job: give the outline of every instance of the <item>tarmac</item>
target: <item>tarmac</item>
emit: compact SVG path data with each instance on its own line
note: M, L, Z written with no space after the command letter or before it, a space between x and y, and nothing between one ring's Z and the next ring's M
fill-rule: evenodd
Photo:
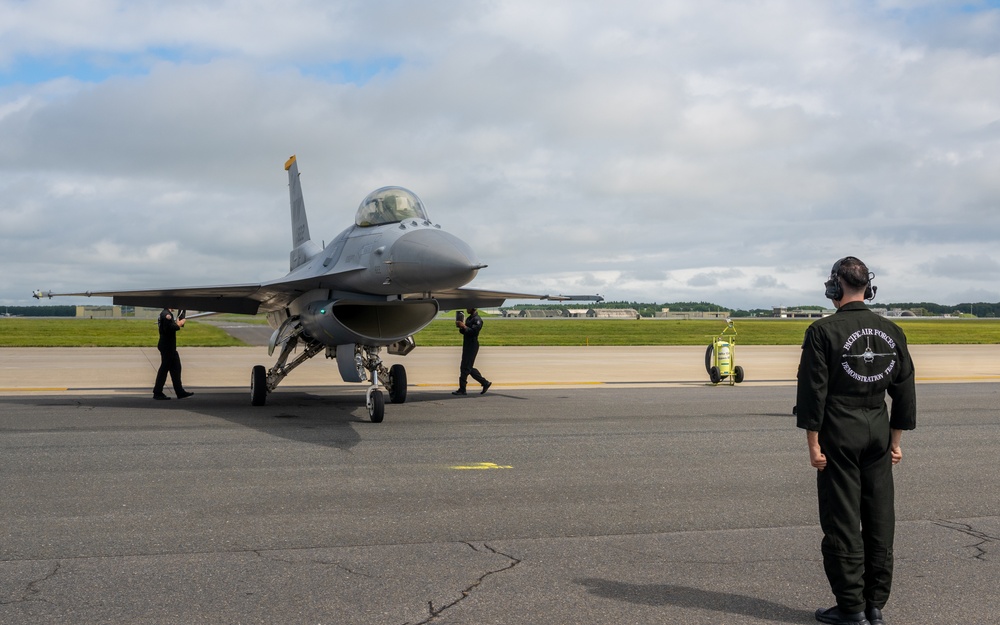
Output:
M705 346L669 347L591 347L498 347L482 348L476 366L495 379L496 388L567 388L605 385L660 386L705 385ZM143 348L0 348L0 394L26 392L130 392L151 389L160 357L155 347ZM1000 347L993 345L921 345L910 347L919 382L1000 382ZM260 346L221 348L188 348L180 347L186 383L194 389L201 387L249 388L250 370L256 364L270 366L275 360ZM460 347L418 348L406 357L383 356L387 366L397 362L406 365L409 386L420 388L456 387ZM796 346L737 346L736 362L746 370L747 380L753 384L794 384L800 349ZM278 388L323 386L359 389L358 385L341 382L335 363L318 355L296 369Z
M384 423L368 422L362 386L340 383L335 364L318 356L299 368L259 408L249 406L249 367L272 362L263 348L180 348L191 399L153 402L149 393L158 357L155 349L0 349L0 623L387 623L391 624L684 623L814 623L814 609L834 604L821 567L814 472L809 466L804 437L791 416L798 347L739 346L737 361L747 373L743 384L711 386L704 368L704 347L482 348L477 365L495 384L486 395L454 396L459 349L419 348L405 358L410 386L406 404L387 404ZM1000 609L996 580L1000 578L1000 472L996 459L1000 428L1000 347L992 346L912 346L918 381L918 429L903 436L904 461L895 468L897 513L896 580L886 613L887 623L995 623Z

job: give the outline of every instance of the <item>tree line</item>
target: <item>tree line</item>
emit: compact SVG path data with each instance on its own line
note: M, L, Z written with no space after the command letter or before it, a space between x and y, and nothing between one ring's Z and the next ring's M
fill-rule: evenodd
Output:
M629 301L609 301L597 303L586 303L584 307L593 309L610 308L634 308L642 317L653 317L664 308L668 308L673 312L712 312L728 310L733 318L752 317L770 317L773 313L773 309L730 309L711 302L674 302L661 304ZM1000 302L994 303L975 302L952 305L943 305L927 302L874 304L878 308L897 309L910 311L919 316L965 315L983 318L994 318L1000 316ZM76 305L39 305L37 306L3 306L4 310L0 315L9 316L38 317L74 317L76 313ZM567 310L581 308L581 305L551 304L514 305L514 309L537 308ZM788 309L809 310L823 309L819 306L807 305Z
M3 310L0 315L9 316L38 317L75 317L76 313L76 306L58 305L41 305L37 306L3 306Z
M584 307L595 309L609 308L616 309L626 308L635 309L642 317L652 317L666 307L672 312L706 312L729 311L733 318L752 317L771 317L774 309L732 309L710 302L669 302L660 304L629 301L606 301L598 303L587 303ZM1000 316L1000 303L962 303L954 305L944 305L927 302L904 302L902 303L875 303L872 307L910 311L919 316L965 315L991 318ZM558 309L563 310L582 308L582 305L551 304L529 304L512 307L516 309L531 308ZM790 310L824 310L823 306L809 305L786 307Z

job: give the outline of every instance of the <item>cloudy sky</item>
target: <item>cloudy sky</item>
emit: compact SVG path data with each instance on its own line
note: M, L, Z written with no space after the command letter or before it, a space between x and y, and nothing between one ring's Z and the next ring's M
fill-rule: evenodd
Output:
M352 222L359 201L379 185L403 185L421 196L432 220L469 242L487 265L471 286L533 292L600 293L610 300L711 301L732 309L825 303L822 284L834 260L848 254L859 256L878 274L879 301L1000 302L1000 1L619 0L229 1L4 0L0 5L0 305L28 305L32 289L89 290L240 283L277 278L286 272L290 242L285 159L297 154L313 238L329 240Z

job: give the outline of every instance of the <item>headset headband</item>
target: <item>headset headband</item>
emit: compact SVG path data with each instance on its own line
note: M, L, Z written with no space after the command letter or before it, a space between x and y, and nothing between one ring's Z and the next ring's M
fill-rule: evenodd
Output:
M824 284L826 288L825 292L825 296L829 299L836 301L843 299L844 295L841 279L843 279L853 286L861 288L862 284L855 284L841 275L841 268L844 263L850 261L855 261L863 266L865 266L862 260L852 256L847 256L838 260L832 267L830 277ZM877 291L877 287L873 286L871 282L875 275L874 273L869 271L865 285L864 299L871 301L873 300Z

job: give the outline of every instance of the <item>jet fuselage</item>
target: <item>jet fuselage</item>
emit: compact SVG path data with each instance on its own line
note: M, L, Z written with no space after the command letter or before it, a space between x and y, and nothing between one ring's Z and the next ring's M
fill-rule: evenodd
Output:
M430 323L440 308L431 293L461 287L474 279L482 265L467 243L429 221L417 196L401 187L387 187L375 191L362 202L354 225L346 229L321 250L306 238L295 247L290 258L292 271L278 282L286 284L301 280L313 287L296 298L286 308L268 314L269 323L277 329L290 317L297 317L310 338L331 346L347 344L388 345L412 335ZM427 298L411 297L426 292Z

